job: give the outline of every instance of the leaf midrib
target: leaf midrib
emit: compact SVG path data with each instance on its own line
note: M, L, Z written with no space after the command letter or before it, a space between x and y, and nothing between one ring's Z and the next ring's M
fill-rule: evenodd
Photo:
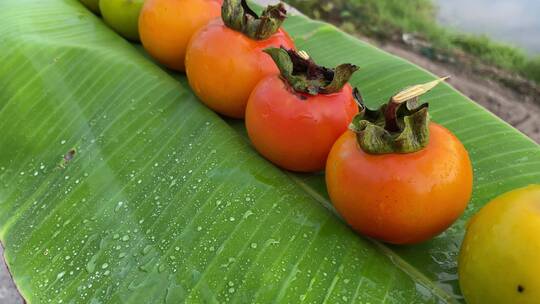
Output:
M385 244L373 239L365 237L369 241L374 244L378 251L388 258L392 263L415 281L424 285L437 296L449 303L459 304L460 302L455 299L448 293L441 288L430 279L423 273L405 260L398 254ZM345 225L347 225L339 214L335 209L329 200L328 200L314 190L307 184L292 173L288 172L286 174L310 196L324 207L330 211Z

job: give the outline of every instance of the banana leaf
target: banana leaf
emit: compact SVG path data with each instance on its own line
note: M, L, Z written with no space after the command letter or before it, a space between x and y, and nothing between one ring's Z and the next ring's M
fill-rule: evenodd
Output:
M456 258L467 219L492 197L511 189L540 181L540 146L447 85L441 85L423 98L430 102L432 118L454 132L467 147L475 168L475 184L472 202L463 217L445 233L430 241L416 246L394 247L356 235L341 221L328 199L322 174L297 174L281 171L258 155L247 141L242 122L225 120L202 105L189 89L185 76L168 73L141 53L140 48L123 40L75 0L1 0L0 13L0 239L5 247L5 258L18 289L28 303L325 303L463 303L457 284ZM308 51L322 65L351 62L362 66L351 82L359 87L371 107L380 104L401 87L435 78L430 73L343 33L330 25L295 15L285 24L299 47Z

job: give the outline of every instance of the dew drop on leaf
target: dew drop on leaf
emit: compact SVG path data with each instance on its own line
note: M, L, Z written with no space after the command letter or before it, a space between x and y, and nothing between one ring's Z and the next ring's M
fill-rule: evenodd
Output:
M161 273L164 271L165 271L166 267L165 264L160 264L158 267L158 272Z
M87 263L85 268L88 273L93 273L95 270L96 265L94 256L93 259L92 257L88 263Z

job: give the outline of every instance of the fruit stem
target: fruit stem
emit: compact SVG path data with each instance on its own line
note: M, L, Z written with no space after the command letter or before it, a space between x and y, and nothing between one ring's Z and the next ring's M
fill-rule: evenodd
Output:
M389 102L383 105L377 110L371 110L364 106L361 95L357 89L354 89L353 95L360 107L360 112L353 120L349 128L357 134L357 138L359 145L366 153L373 154L404 153L410 153L418 151L424 148L429 142L429 124L428 103L418 104L418 98L449 77L445 77L423 84L413 86L401 91L390 98Z
M398 117L397 113L401 105L405 102L411 102L417 103L418 97L424 94L441 82L442 82L449 78L449 75L430 82L424 84L418 85L413 86L401 91L392 97L390 99L385 110L384 116L385 118L385 129L390 132L399 132L400 128L398 124Z
M255 40L263 40L267 39L277 32L286 17L287 12L283 3L280 3L276 5L269 5L262 13L260 17L250 8L245 0L224 0L222 7L222 20L226 26L234 30L242 33Z
M316 64L305 51L297 51L282 47L278 48L268 48L263 50L270 55L281 72L281 76L290 86L295 92L302 93L306 93L311 95L336 93L342 90L351 77L359 68L351 64L342 64L333 69L327 68Z

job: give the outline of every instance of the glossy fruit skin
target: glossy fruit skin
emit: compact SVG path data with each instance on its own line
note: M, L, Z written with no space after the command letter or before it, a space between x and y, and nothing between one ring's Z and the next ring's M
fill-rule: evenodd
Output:
M263 156L277 165L288 170L303 172L314 172L323 170L325 166L327 157L335 141L348 127L353 118L358 112L358 107L352 95L352 88L348 83L339 93L312 95L296 93L277 75L272 75L263 79L255 88L250 96L246 110L246 126L249 137L254 146Z
M89 9L96 14L100 14L99 5L99 0L80 0L81 4L82 3Z
M145 0L100 0L99 5L102 16L106 23L123 37L132 41L139 41L138 22L139 14Z
M540 299L540 184L511 191L496 198L483 207L468 223L466 235L462 245L459 260L459 274L461 290L468 304L497 304L510 303L514 304L539 303Z
M185 71L185 56L188 44L194 33L213 19L220 17L222 0L146 0L139 19L139 31L142 44L149 54L159 62L171 69L181 71Z
M355 133L347 131L336 142L329 155L326 168L326 180L329 194L334 206L352 228L361 234L393 244L409 244L418 243L429 239L445 230L460 216L466 207L471 196L473 180L473 172L468 154L462 144L450 131L435 123L429 123L430 139L426 148L416 152L405 154L367 154L359 147Z
M186 70L191 88L206 105L218 113L234 118L244 118L246 105L251 93L258 82L268 75L276 75L280 72L269 55L263 52L265 48L283 46L287 48L294 48L294 43L286 32L281 29L268 39L258 41L251 39L243 34L226 27L220 19L211 22L194 35L188 47L186 58Z

